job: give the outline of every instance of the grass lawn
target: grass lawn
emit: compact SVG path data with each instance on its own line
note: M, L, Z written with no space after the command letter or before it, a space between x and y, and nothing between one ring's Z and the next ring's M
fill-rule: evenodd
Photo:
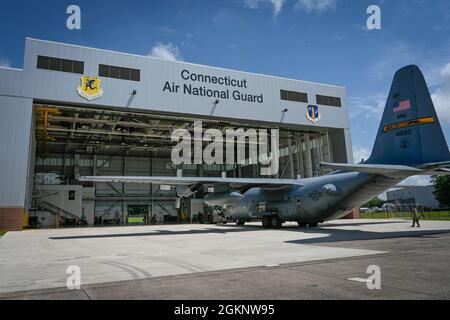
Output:
M361 213L361 219L381 219L396 218L411 219L411 213L407 212L397 212L388 214L384 212L379 212L375 213ZM421 220L443 220L450 221L450 211L437 211L435 212L425 212L421 214Z
M7 233L6 232L6 231L0 230L0 238Z

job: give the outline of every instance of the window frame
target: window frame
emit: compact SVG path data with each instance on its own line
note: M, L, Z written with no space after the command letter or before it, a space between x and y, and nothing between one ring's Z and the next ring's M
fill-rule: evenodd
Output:
M102 77L114 79L131 81L140 82L140 78L141 70L139 69L128 68L122 67L103 64L99 64L98 73L99 76ZM114 67L114 70L118 72L117 76L112 76L112 71Z
M341 108L342 106L342 101L341 97L328 96L316 94L316 103L319 105L326 106L337 107Z
M61 72L79 74L84 74L84 61L73 60L69 59L53 57L40 55L37 55L36 62L36 68L42 70L54 71ZM70 64L70 70L67 70L67 68L63 68L64 62L66 67Z
M308 94L303 92L290 90L280 89L280 99L284 101L297 102L302 103L306 103L306 105L309 101Z

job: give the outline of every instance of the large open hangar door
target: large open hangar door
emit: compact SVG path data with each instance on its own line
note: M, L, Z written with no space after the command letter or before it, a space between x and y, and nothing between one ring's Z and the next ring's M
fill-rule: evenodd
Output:
M191 165L175 166L170 159L172 148L177 143L171 142L171 134L175 129L182 128L193 131L195 120L202 120L204 130L213 128L221 130L243 128L253 128L280 129L280 178L310 177L327 173L318 169L317 164L321 161L332 161L337 158L345 163L345 149L342 145L343 132L320 130L312 131L308 128L286 128L276 124L264 125L245 122L234 122L209 118L197 119L184 116L162 115L124 110L102 109L89 107L34 103L34 113L35 149L33 181L31 222L44 227L75 225L113 224L118 225L134 223L146 224L157 223L175 223L192 221L192 213L188 212L194 205L185 200L181 205L177 205L176 191L145 184L95 183L79 183L78 178L84 175L173 176L182 168L184 176L221 176L225 171L229 177L258 177L259 165ZM200 210L197 203L194 210Z

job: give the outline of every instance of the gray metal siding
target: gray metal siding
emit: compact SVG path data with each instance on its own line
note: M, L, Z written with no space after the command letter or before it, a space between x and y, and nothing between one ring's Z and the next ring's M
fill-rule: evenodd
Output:
M0 157L0 206L5 207L24 207L25 203L29 157L29 150L32 113L32 100L28 99L0 96L0 108L1 112L0 121L0 144L1 148Z

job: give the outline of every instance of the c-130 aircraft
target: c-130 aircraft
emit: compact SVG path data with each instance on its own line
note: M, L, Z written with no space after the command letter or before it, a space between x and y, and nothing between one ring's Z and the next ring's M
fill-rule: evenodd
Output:
M79 181L131 183L145 183L175 186L180 197L190 197L201 187L214 186L214 192L206 195L204 199L205 204L212 207L226 207L226 214L236 219L237 226L260 217L264 228L280 228L285 221L296 221L300 227L317 227L319 223L342 218L374 197L391 188L410 176L423 175L450 175L450 153L423 75L417 66L411 65L398 70L394 78L371 156L368 160L359 164L320 163L321 167L332 169L337 171L321 177L294 180L276 179L180 177L148 177L114 176L81 177Z

